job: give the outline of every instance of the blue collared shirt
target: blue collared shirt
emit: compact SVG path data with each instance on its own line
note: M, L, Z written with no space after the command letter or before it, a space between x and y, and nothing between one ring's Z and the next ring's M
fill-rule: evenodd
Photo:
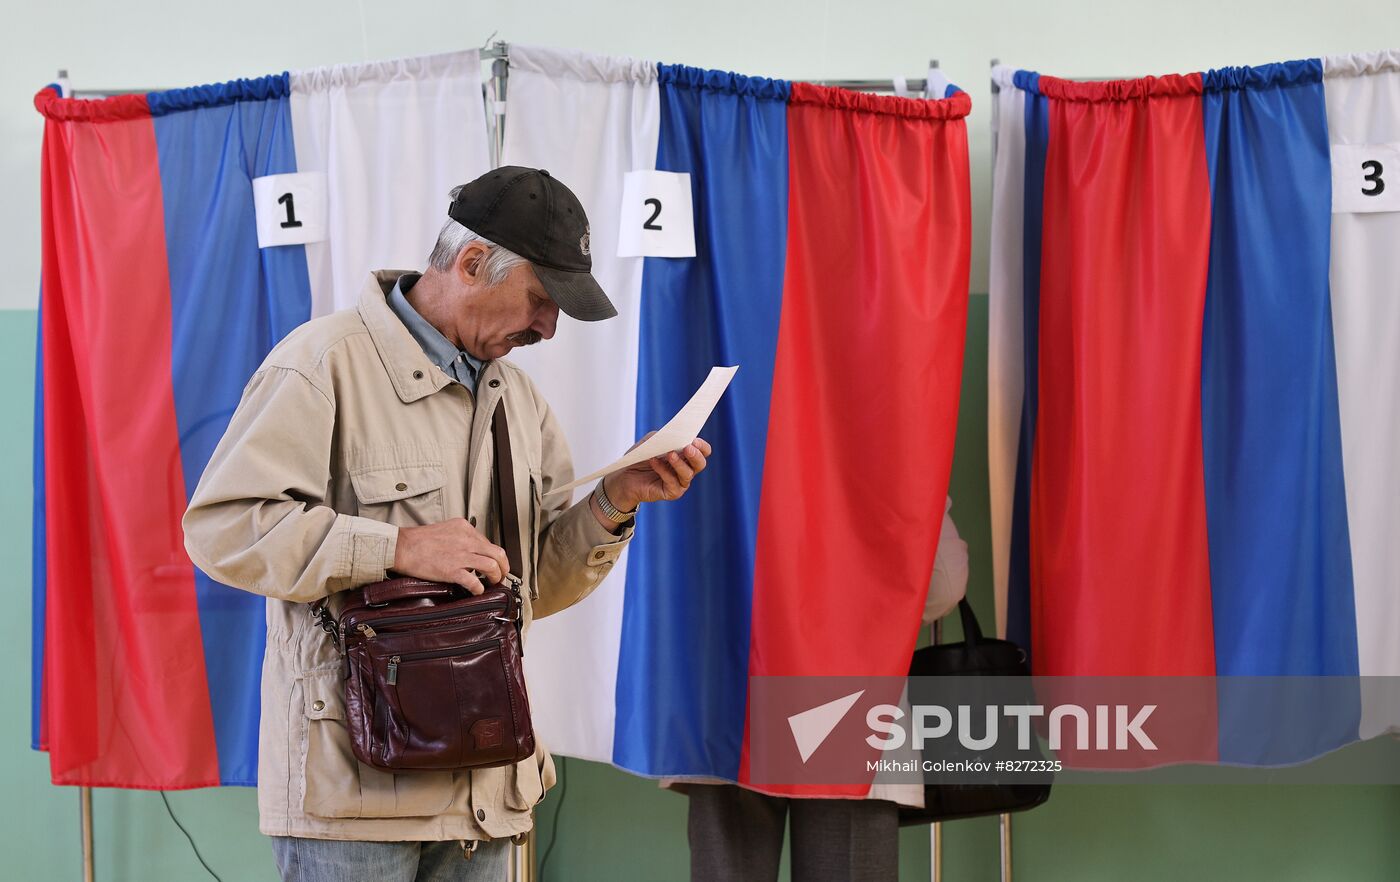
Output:
M475 394L477 379L484 363L467 352L458 349L437 329L419 314L406 299L404 291L405 282L410 290L422 274L409 273L400 277L387 298L388 305L402 322L421 347L428 358L448 375Z

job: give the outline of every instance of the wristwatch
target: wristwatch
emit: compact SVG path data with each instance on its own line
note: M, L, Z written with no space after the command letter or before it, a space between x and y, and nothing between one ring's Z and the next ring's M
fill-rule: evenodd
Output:
M594 491L595 498L603 515L613 523L621 525L631 520L636 515L636 509L626 512L620 511L609 499L604 488L604 483L600 481Z

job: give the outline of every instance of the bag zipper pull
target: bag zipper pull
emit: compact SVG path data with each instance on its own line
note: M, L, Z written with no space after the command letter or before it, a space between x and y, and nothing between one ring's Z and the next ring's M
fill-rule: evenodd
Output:
M396 685L398 670L400 660L400 656L396 655L390 657L387 670L387 683L390 685Z
M359 623L356 627L359 632L366 638L373 638L377 636L377 632L367 623Z

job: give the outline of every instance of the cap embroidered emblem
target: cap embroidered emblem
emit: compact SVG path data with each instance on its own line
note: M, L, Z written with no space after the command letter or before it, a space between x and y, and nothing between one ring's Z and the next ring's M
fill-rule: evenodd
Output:
M583 256L590 256L590 236L591 228L587 226L583 235L580 240L580 249Z

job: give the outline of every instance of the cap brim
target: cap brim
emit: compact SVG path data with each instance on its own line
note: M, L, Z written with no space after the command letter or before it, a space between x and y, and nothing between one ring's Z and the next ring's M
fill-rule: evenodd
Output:
M612 318L619 313L590 272L573 272L554 269L535 264L535 272L546 291L564 313L577 320L589 322Z

